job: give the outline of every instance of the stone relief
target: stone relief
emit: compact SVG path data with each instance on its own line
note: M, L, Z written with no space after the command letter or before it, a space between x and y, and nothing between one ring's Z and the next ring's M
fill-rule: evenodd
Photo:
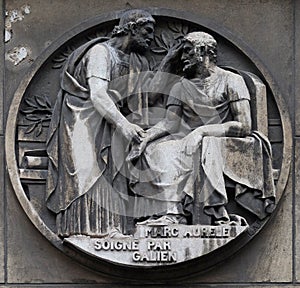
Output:
M141 10L128 10L121 15L119 22L112 30L105 26L90 34L81 42L69 44L53 58L50 64L56 76L49 77L54 88L42 88L38 95L27 91L21 106L18 118L18 161L20 176L26 197L38 207L39 215L66 247L72 247L96 258L131 266L151 266L175 264L207 255L233 241L240 235L255 234L274 210L277 204L276 185L280 171L277 158L272 158L272 152L279 149L268 136L271 122L268 118L267 101L268 90L264 82L251 71L219 64L219 43L211 33L183 21L165 20L165 25L157 30L157 20L149 12ZM42 189L45 194L31 199L38 189Z

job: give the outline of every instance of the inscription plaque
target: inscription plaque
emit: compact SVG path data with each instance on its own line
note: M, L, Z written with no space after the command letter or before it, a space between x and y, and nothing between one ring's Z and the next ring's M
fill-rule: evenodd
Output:
M123 264L132 265L153 266L179 263L202 256L224 245L235 238L247 229L246 227L236 226L179 225L156 227L143 226L139 225L134 235L128 239L91 238L87 236L73 236L69 237L65 240L67 244L73 245L77 247L82 247L94 257L98 257Z
M16 92L9 114L6 149L10 177L20 203L36 227L59 249L98 271L111 271L111 265L121 267L115 275L123 277L131 268L140 271L136 278L148 277L145 268L151 268L158 279L170 277L168 269L174 269L181 275L202 270L212 266L245 245L262 228L276 208L284 190L289 170L291 147L291 128L281 95L261 63L245 48L219 28L204 20L200 22L193 17L183 18L174 11L149 9L124 11L95 19L85 23L53 44L36 62Z

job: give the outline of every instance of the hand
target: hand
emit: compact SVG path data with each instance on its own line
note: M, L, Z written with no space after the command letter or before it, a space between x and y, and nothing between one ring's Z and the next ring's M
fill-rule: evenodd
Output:
M172 47L170 49L165 57L165 59L172 60L174 60L179 57L181 52L182 52L183 47L183 43L184 42L180 41Z
M142 142L142 138L144 137L146 132L140 127L139 126L128 122L127 124L123 125L123 127L120 127L120 129L125 138L130 142L133 141L137 143L141 143Z
M142 153L145 149L148 143L149 142L145 139L143 139L143 141L141 143L137 144L133 144L130 152L126 158L126 161L129 162L134 160L141 156Z
M187 155L190 155L196 152L196 151L201 145L203 137L203 134L199 131L195 130L182 139L184 147L185 147L185 151Z
M172 72L168 70L170 70L172 66L180 61L181 54L182 52L183 44L181 41L176 44L169 50L167 54L163 59L160 66L160 70L164 72Z

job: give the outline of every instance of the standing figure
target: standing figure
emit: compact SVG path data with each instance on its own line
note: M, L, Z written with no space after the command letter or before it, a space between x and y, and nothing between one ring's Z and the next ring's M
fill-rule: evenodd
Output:
M143 135L143 130L138 124L143 124L143 114L135 107L145 107L146 102L142 95L125 99L124 95L130 95L137 81L131 74L149 70L148 62L143 54L148 48L153 39L155 19L147 12L140 10L129 10L122 15L119 25L114 28L111 39L98 38L87 43L75 50L70 56L64 68L61 78L61 86L55 106L49 130L47 144L47 150L50 162L48 172L46 199L47 207L56 214L57 233L61 236L79 235L121 237L126 231L126 210L125 206L128 195L127 190L126 167L116 167L114 161L119 155L112 155L112 137L116 136L118 146L115 150L122 154L129 142L140 143ZM121 81L122 85L118 85L123 76L127 76L128 82ZM134 122L127 121L126 116L131 115Z

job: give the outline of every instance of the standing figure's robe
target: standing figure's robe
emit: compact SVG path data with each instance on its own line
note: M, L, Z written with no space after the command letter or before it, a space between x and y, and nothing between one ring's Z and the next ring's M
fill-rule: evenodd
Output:
M105 115L100 115L91 101L88 83L89 77L96 77L109 82L108 93L121 113L125 116L130 115L138 122L142 122L141 115L137 108L141 104L143 95L138 99L123 99L132 92L124 83L131 83L130 89L133 89L132 79L128 79L129 71L136 72L148 69L148 63L144 57L134 53L128 55L110 46L106 40L101 38L91 41L80 47L71 54L64 68L61 78L61 86L54 109L47 140L47 151L49 158L49 163L46 193L46 203L48 208L56 214L57 234L66 237L76 234L94 236L104 236L115 230L126 233L126 210L125 206L128 196L126 174L126 168L123 164L124 150L127 144L115 127L106 120ZM123 76L127 76L126 80L118 81ZM113 150L112 137L116 146ZM113 156L112 150L117 151Z

